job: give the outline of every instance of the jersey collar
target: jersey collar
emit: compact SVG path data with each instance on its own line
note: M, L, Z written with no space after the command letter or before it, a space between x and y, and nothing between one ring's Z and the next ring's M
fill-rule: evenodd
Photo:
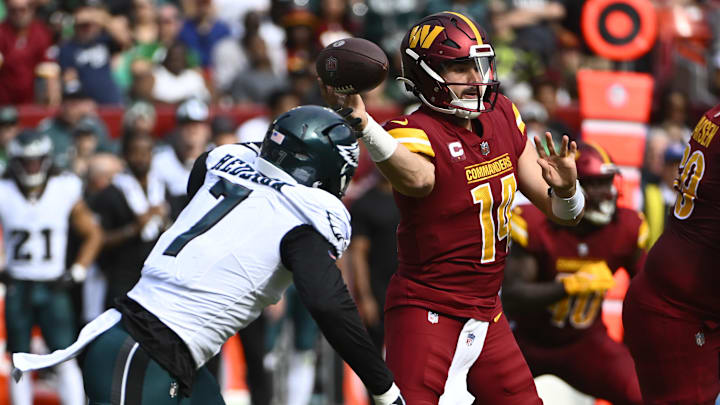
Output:
M266 160L262 158L258 157L256 162L256 166L258 170L264 175L271 178L283 181L283 182L294 185L298 183L292 176L274 165Z

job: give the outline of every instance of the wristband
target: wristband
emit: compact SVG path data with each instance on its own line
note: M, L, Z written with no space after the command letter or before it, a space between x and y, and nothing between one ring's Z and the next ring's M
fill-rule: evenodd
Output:
M395 151L398 145L398 141L394 138L367 113L367 123L365 127L362 131L362 135L360 138L364 143L373 162L381 162L387 160Z
M373 399L375 404L392 404L400 395L400 390L393 381L391 386L385 393L378 395L373 395Z
M563 220L575 220L583 210L585 202L585 198L578 180L576 180L576 187L575 194L569 198L562 198L557 196L552 190L552 188L548 189L551 199L551 208L554 215Z

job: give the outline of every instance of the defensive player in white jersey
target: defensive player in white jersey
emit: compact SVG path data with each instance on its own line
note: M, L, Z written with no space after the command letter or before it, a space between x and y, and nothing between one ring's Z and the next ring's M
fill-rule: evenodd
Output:
M232 335L255 319L265 306L276 302L291 282L330 343L365 383L377 404L405 404L391 374L369 338L334 261L348 246L351 232L348 213L340 199L357 166L359 149L355 136L346 121L330 109L314 106L301 106L278 117L269 128L258 158L254 150L242 145L224 145L202 155L194 165L187 188L191 200L172 226L162 235L145 262L141 278L127 296L115 302L118 310L109 310L87 326L74 346L47 356L15 355L13 377L20 378L21 372L53 364L86 350L82 365L86 392L92 404L224 404L219 387L204 365Z
M0 215L6 251L6 263L0 267L2 277L7 287L5 299L5 316L7 331L7 351L12 352L26 352L30 350L31 328L38 324L48 348L54 350L68 346L76 337L74 311L67 289L72 281L79 282L84 279L85 269L92 263L102 244L102 233L82 198L82 183L75 175L68 173L57 174L51 163L52 144L50 138L31 130L23 130L8 146L9 162L8 169L0 182ZM80 405L85 401L80 370L74 360L58 366L59 392L64 405ZM30 379L26 378L18 383L9 382L12 405L32 405L32 390ZM66 254L69 224L83 239L77 256L71 268L66 270Z

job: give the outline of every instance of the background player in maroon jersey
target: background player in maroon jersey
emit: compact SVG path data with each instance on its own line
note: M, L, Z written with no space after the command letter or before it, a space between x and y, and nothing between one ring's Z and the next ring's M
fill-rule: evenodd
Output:
M586 209L584 217L577 227L560 226L551 222L533 205L516 206L511 223L512 248L507 263L502 293L504 307L515 324L514 333L533 375L554 374L578 390L595 397L605 399L615 404L641 404L641 396L633 361L627 348L609 337L600 315L605 292L614 284L612 273L622 266L632 275L636 273L645 257L644 249L648 238L648 226L641 214L630 209L616 207L617 193L612 183L618 170L601 147L591 144L579 144L576 161L578 177L586 195Z
M678 194L674 209L668 219L663 233L649 252L645 268L631 283L623 307L623 321L626 333L626 341L635 361L643 398L646 404L718 404L720 389L720 270L718 249L720 242L720 138L717 134L720 123L720 105L716 105L702 116L683 155L675 185Z
M402 218L398 230L398 268L389 285L385 309L387 361L408 403L415 405L512 404L541 404L531 375L510 330L498 296L508 245L510 210L515 191L520 190L549 217L564 223L576 223L581 218L585 200L576 186L575 147L565 136L560 151L536 149L526 137L525 126L515 105L498 91L493 48L482 28L461 13L445 12L426 17L411 28L402 43L403 80L423 104L417 111L391 120L382 127L367 114L360 95L340 97L329 88L324 88L327 104L353 108L347 118L355 124L372 159L392 184Z

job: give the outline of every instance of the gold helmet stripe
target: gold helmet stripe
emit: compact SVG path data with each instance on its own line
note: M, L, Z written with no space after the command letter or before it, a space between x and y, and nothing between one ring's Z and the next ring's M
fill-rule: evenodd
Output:
M595 142L586 141L586 143L598 152L601 156L603 160L603 163L608 164L612 164L612 162L609 156L605 150Z
M456 16L460 18L468 24L472 31L475 36L478 45L482 45L483 43L481 36L479 32L479 31L475 25L470 19L463 15L459 13L450 11L445 11L445 13L448 13Z

